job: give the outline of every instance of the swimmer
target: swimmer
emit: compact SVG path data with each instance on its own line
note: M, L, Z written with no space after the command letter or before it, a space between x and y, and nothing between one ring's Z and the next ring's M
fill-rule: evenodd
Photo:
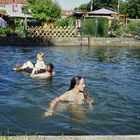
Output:
M70 88L67 90L69 91L67 91L61 95L57 97L53 100L51 102L50 107L46 113L45 111L45 116L49 116L53 115L53 112L58 102L62 101L66 101L70 102L74 104L81 104L85 101L83 100L87 101L88 104L91 108L92 106L93 100L89 97L87 93L84 92L85 85L84 82L84 78L80 76L77 76L73 77L71 81Z
M14 68L13 69L13 70L18 71L24 71L30 73L31 73L33 69L36 73L41 73L46 71L46 66L44 62L44 54L42 53L38 53L37 56L37 61L34 67L34 65L33 65L31 61L29 61L25 62L22 66Z
M46 72L40 73L35 73L35 71L33 70L30 76L30 77L35 78L43 79L51 77L54 75L54 70L53 72L54 68L54 65L52 63L48 63L50 64L47 64L46 68Z

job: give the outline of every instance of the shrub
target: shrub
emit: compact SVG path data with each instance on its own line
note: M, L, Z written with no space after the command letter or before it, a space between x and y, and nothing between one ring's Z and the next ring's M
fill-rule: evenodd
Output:
M127 32L130 34L135 35L139 34L140 25L140 21L132 21L128 23L127 28Z
M84 21L83 19L82 26L82 31L84 35L96 36L94 35L96 35L96 19L85 19Z
M5 35L9 33L11 33L11 29L9 28L0 28L0 35Z
M115 19L113 19L110 27L110 30L112 30L112 36L117 37L122 37L125 31L125 27L124 26L120 24L119 20Z
M61 27L69 27L70 25L70 27L74 26L74 18L72 17L68 17L66 18L60 19L56 21L56 26Z
M98 37L99 36L99 37L107 37L108 36L108 30L109 30L109 23L107 18L100 18L98 19L99 20L99 24L97 29L97 35L96 35ZM98 35L98 36L97 35Z
M99 37L106 37L108 33L109 23L108 24L108 19L106 18L95 18L93 19L85 19L83 22L83 34L86 35L94 36Z

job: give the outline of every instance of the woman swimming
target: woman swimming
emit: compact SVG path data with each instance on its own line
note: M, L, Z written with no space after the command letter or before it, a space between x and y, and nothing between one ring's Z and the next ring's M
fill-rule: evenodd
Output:
M91 108L93 101L91 98L89 98L88 94L84 92L85 85L84 82L84 78L80 76L76 76L74 77L73 77L71 81L70 88L67 90L69 91L67 91L61 95L57 97L53 100L51 102L50 107L46 113L45 111L45 116L50 116L52 115L55 108L58 102L62 101L66 101L70 102L74 104L82 104L84 101L85 99Z
M13 70L18 71L24 71L30 73L31 73L33 69L36 73L41 73L46 71L46 66L44 62L44 54L42 53L38 53L37 56L37 61L34 67L34 65L33 65L31 61L29 61L25 62L22 66L14 68L13 69Z
M35 72L37 71L33 70L30 76L33 78L45 79L46 78L52 77L54 74L54 70L53 72L54 68L54 65L52 63L48 63L50 64L47 64L46 69L46 71L42 73L37 73Z

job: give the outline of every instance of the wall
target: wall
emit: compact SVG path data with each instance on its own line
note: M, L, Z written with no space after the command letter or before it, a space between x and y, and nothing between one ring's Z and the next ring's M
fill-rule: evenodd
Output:
M80 45L85 46L129 46L140 47L140 40L132 38L83 38L82 41L80 37L78 38L53 38L49 39L45 38L26 38L0 38L0 46L12 45L17 46L41 46L39 45L48 46L82 46Z

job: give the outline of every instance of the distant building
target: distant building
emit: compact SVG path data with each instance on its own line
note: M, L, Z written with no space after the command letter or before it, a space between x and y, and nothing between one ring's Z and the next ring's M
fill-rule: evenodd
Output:
M80 11L78 10L63 10L61 16L63 18L65 18L72 15L73 13L78 12Z
M22 9L22 6L26 4L27 2L27 0L0 0L0 10L5 10L6 12L6 14L15 13L21 13Z
M106 8L103 8L93 11L85 13L86 12L75 12L74 11L73 16L75 16L77 20L77 24L79 22L80 23L81 21L81 19L86 18L93 18L100 17L104 17L108 18L109 22L109 25L111 25L112 20L115 19L120 20L118 21L122 24L126 24L126 15L124 14L122 14L117 11L111 10ZM80 24L78 24L76 26L80 27L78 26L82 24Z

